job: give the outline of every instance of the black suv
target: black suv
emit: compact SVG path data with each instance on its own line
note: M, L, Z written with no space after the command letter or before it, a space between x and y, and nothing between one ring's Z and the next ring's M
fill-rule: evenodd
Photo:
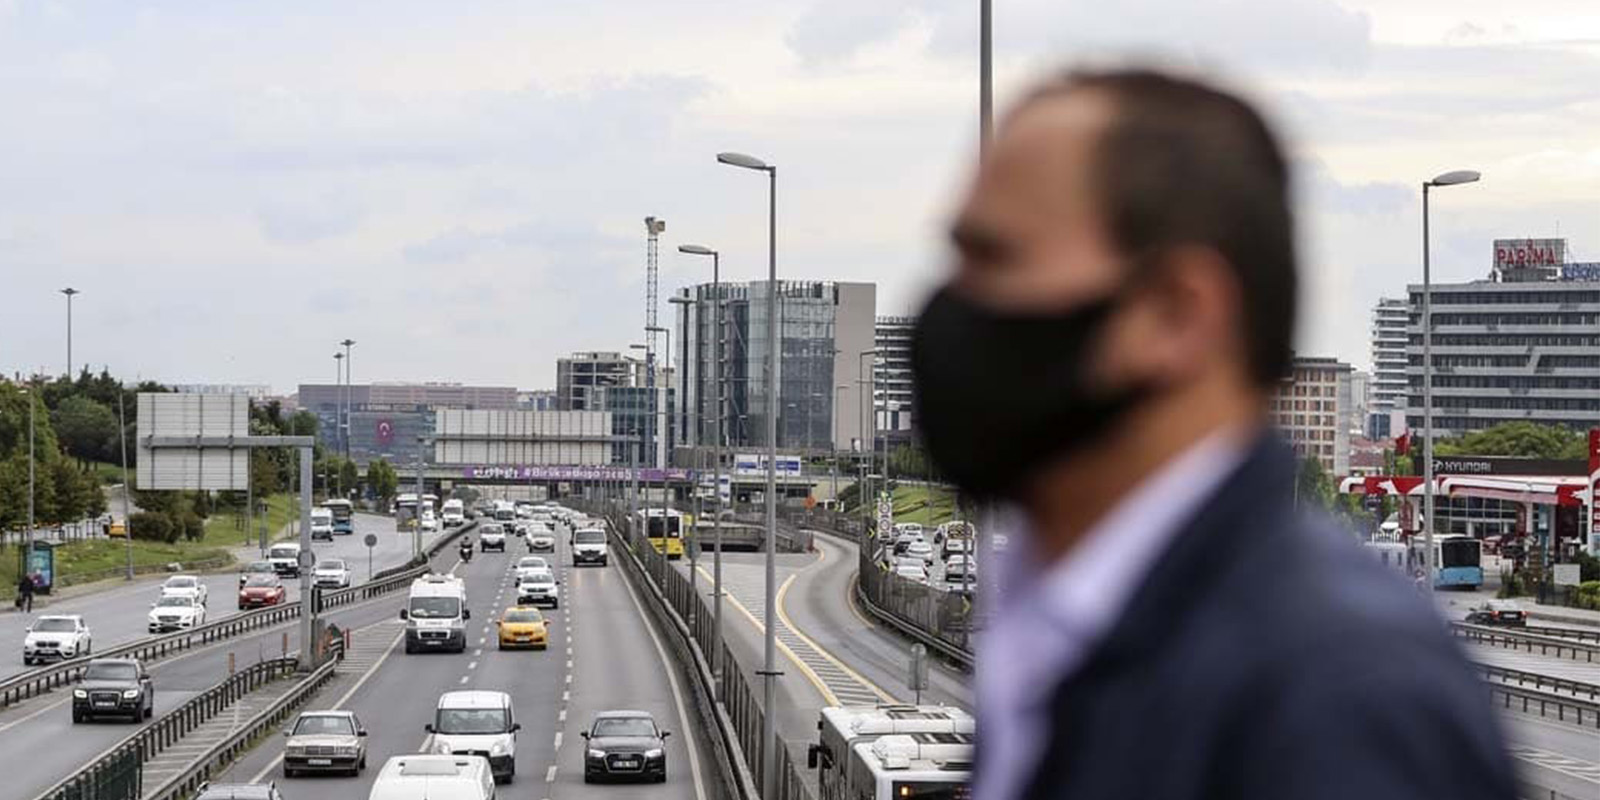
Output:
M153 687L149 675L140 662L133 659L96 659L88 662L81 681L73 690L72 719L76 723L102 716L123 716L136 722L153 717Z
M671 733L659 729L650 713L640 711L606 711L596 716L590 730L580 733L587 742L585 756L584 782L589 783L608 778L645 779L660 783L666 780L665 740Z

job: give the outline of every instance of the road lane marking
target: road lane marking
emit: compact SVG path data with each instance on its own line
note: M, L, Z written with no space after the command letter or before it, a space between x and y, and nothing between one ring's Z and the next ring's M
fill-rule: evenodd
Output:
M681 739L684 743L688 753L696 800L706 800L706 796L701 773L699 753L691 727L677 673L658 635L649 620L631 582L624 579L622 582L653 644L664 667L682 728L683 735Z
M563 741L563 733L559 731L554 734L554 749L559 750Z
M553 783L557 772L557 765L551 765L548 769L546 775L546 783Z
M567 709L562 709L558 714L558 722L565 723L567 716Z
M469 676L463 675L460 679L459 684L465 684L469 681Z
M570 701L570 691L564 691L562 697L563 704Z
M468 670L474 670L478 664L478 661L471 661L468 666Z
M786 594L795 576L783 583L776 594L777 615L781 623L791 632L827 661L863 686L879 696L884 702L893 704L898 702L895 698L874 683L846 665L803 633L791 620L786 613L785 604Z
M479 648L474 650L474 657L481 656L483 651ZM481 639L480 642L481 644Z

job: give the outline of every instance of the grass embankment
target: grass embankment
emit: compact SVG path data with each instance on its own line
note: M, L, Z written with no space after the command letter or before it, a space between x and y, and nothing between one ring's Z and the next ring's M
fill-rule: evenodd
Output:
M927 526L935 526L958 517L955 492L949 488L936 486L900 484L893 490L895 522L915 522Z
M187 565L212 563L230 557L233 548L247 544L239 518L231 513L217 513L206 519L204 537L198 541L181 540L172 544L137 540L132 543L133 561L136 572L161 571L167 564L176 563ZM56 585L71 585L121 576L126 568L129 548L125 540L104 538L70 542L55 549ZM277 495L268 499L267 528L272 538L280 538L286 525L298 516L297 497ZM0 554L0 597L13 599L18 579L19 549L12 547Z

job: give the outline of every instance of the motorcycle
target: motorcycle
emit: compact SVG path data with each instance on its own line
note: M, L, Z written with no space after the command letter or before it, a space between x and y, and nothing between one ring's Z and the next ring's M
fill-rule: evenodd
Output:
M464 562L470 563L473 553L473 546L468 542L463 541L459 551L461 560Z

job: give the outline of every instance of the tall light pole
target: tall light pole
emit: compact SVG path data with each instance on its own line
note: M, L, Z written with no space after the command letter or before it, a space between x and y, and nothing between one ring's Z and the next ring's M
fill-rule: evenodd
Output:
M344 432L342 428L344 399L343 401L343 393L344 371L343 366L345 355L341 352L336 352L333 356L336 363L336 381L334 385L335 391L335 421L334 432L337 437L333 451L341 454L344 450ZM333 497L330 484L329 489L329 498ZM339 496L343 496L342 485Z
M1444 173L1422 184L1422 212L1423 304L1421 318L1423 329L1423 366L1422 371L1425 439L1424 444L1424 566L1425 578L1431 591L1435 584L1434 519L1434 478L1433 449L1434 431L1432 411L1431 310L1431 268L1429 224L1429 196L1431 188L1451 186L1475 182L1481 178L1479 171L1457 170Z
M865 400L871 394L870 389L872 382L865 377L865 361L868 356L877 356L878 350L874 348L861 351L858 355L858 376L856 383L858 394L858 439L862 445L867 445L869 441L866 437L867 428L865 410ZM875 436L870 447L861 448L869 458L865 464L860 464L858 484L858 497L862 509L863 537L868 530L870 516L867 492L867 477L871 469L872 462L875 458Z
M980 158L987 154L992 137L993 126L992 115L992 94L993 84L992 61L992 0L980 0Z
M697 396L692 426L696 433L696 442L694 464L696 471L694 480L691 484L695 499L695 523L692 529L694 533L693 539L685 543L689 562L688 572L691 596L698 597L697 576L699 541L699 531L703 516L703 493L699 486L703 466L703 449L699 442L699 404ZM672 425L668 426L669 433L673 430L683 431L691 428L690 416L685 409L686 379L683 374L678 374L677 413ZM688 297L672 296L667 300L671 304L685 308L685 319L687 325L687 306L693 305L694 301ZM685 363L689 359L685 357L680 359L679 373L686 374ZM668 359L667 368L670 373L671 349L669 331L668 336ZM691 604L689 610L692 618L696 611L697 604ZM688 335L682 335L681 339L687 349Z
M639 451L642 445L640 415L637 409L632 409L633 424L631 427L634 434L630 447L630 488L629 525L631 529L636 523L638 504L638 478L640 455ZM634 343L629 345L630 349L639 350L648 352L648 344ZM653 547L649 540L647 524L642 532L645 545Z
M72 298L81 292L70 286L59 290L61 294L65 295L67 300L67 355L66 374L69 381L73 379L72 336Z
M127 431L125 411L125 398L126 392L120 382L118 388L119 442L123 482L122 503L124 515L123 519L126 561L126 580L134 580L134 563L133 540L131 529L131 511L130 506L131 482L129 475L127 456Z
M723 546L719 520L723 509L721 489L721 473L723 437L722 350L723 341L722 300L720 289L720 255L718 251L697 244L686 244L679 247L679 251L686 254L712 257L713 270L712 299L714 306L713 371L712 380L715 397L713 464L714 486L713 538L715 547L713 571L713 639L712 670L720 693L722 670L722 554Z
M832 491L833 499L837 504L838 498L838 462L840 451L838 447L838 419L839 415L838 408L841 402L840 394L851 387L842 384L835 387L835 396L833 405L832 424L833 430L830 439L832 455L830 470L832 481Z
M345 405L343 423L344 456L347 461L350 457L350 434L351 430L350 419L353 387L351 381L351 369L353 362L351 356L351 348L356 342L352 339L346 338L339 343L345 348L344 354L345 380Z
M667 561L665 530L665 514L668 507L668 485L665 472L665 454L670 448L672 430L670 425L667 408L663 408L659 414L662 424L655 446L660 449L661 453L656 462L662 465L661 479L663 491L663 527L664 535L660 563L660 584L664 592L668 566ZM659 326L650 326L645 329L648 334L664 333L666 340L666 358L663 371L671 373L671 328ZM652 429L658 415L653 408L656 404L657 389L651 388L650 393L652 410L651 415ZM691 567L690 573L692 581L693 572ZM680 538L683 533L680 529Z
M35 526L35 443L34 439L36 394L28 386L21 389L29 404L28 415L29 430L28 434L29 454L28 478L29 486L28 492L27 535L22 553L22 562L19 572L20 576L32 579L28 570L31 566Z
M776 797L776 679L779 674L776 661L775 616L776 600L775 553L776 527L776 451L778 400L777 352L778 348L777 301L778 290L776 259L776 166L745 154L725 152L717 154L717 162L736 167L765 172L769 179L769 282L767 304L767 351L765 355L767 399L767 458L765 502L766 529L765 534L766 568L765 607L769 616L765 625L764 668L761 672L764 683L764 705L762 761L762 798Z

